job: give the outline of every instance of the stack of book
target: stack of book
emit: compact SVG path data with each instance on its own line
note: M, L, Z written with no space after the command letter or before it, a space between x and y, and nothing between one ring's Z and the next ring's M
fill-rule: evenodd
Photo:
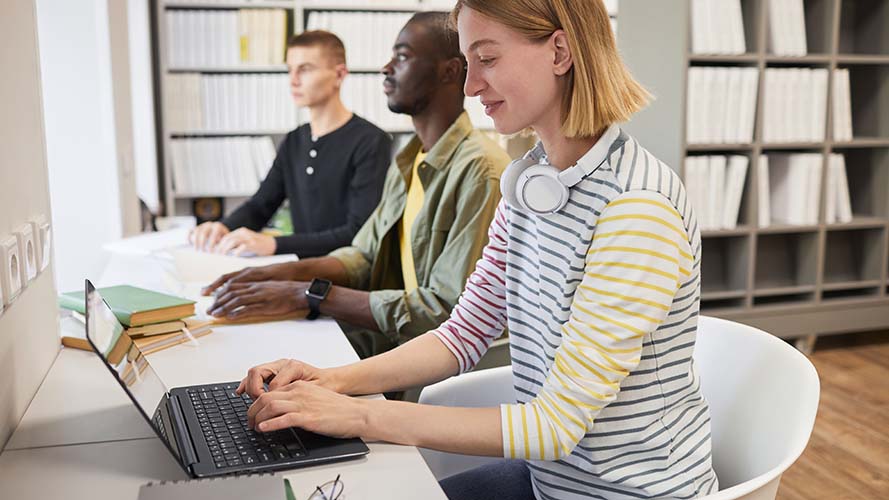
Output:
M171 162L174 188L177 194L186 195L211 195L248 196L253 194L272 166L276 153L274 145L270 137L199 138L175 139L170 141Z
M687 143L694 144L745 143L752 142L755 119L759 73L757 68L699 67L689 67L687 86Z
M740 0L692 0L692 53L697 54L707 54L734 55L746 53L746 44L741 4Z
M844 68L834 70L833 79L832 110L833 110L833 137L835 141L851 141L853 137L852 112L850 81L850 75L849 70Z
M769 143L792 142L821 142L825 139L827 102L828 70L823 68L767 68L764 74L764 103L763 140Z
M699 227L703 230L732 229L737 227L749 160L747 156L733 155L731 156L690 156L685 159L684 170L684 180L689 199L696 212Z
M124 330L107 353L108 361L115 366L127 355L132 362L139 353L145 355L174 346L211 333L211 322L194 319L194 301L126 285L98 289ZM68 292L60 295L58 300L60 306L82 321L85 313L85 302L83 292ZM85 337L62 336L62 345L85 350L92 350Z
M823 155L820 153L762 154L758 166L758 173L759 227L766 227L773 223L795 225L814 225L818 223L823 163Z
M807 54L807 44L804 0L768 0L768 44L770 53L783 56L803 56Z
M278 65L284 63L287 31L287 18L285 9L242 9L238 10L167 10L166 15L168 59L171 68L205 67L222 68L256 65Z

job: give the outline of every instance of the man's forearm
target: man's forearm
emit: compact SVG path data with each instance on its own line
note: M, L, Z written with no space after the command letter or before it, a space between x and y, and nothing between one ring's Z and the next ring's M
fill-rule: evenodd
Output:
M310 281L315 278L327 279L336 285L345 286L349 285L349 279L345 267L339 259L327 256L304 259L288 264L287 276L280 278L292 281Z
M330 290L326 299L321 303L320 310L323 314L359 327L378 331L379 329L370 307L369 292L347 288L343 286L334 286ZM337 283L332 278L324 278Z

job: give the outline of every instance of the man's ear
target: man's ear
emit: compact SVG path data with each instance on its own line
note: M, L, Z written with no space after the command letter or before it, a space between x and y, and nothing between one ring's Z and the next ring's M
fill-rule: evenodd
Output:
M557 76L564 76L573 66L573 56L570 49L566 33L563 30L559 29L552 33L548 42L553 54L553 60L552 67L553 73Z
M340 63L334 66L334 70L336 74L337 82L337 87L340 88L342 87L344 79L348 74L349 72L347 68L345 63Z
M440 66L441 76L440 76L442 83L448 83L461 82L465 65L461 59L456 57L452 57L442 62Z

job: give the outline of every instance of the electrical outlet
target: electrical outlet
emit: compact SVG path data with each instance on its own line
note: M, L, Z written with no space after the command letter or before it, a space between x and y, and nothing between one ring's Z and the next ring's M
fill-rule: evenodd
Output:
M17 240L21 274L23 286L35 279L38 273L38 259L37 250L31 225L27 223L14 232Z
M51 226L44 216L40 215L30 221L34 242L37 252L38 269L41 273L47 268L52 256L52 235Z
M10 235L0 240L0 265L2 265L2 269L0 269L0 280L3 288L4 302L8 307L21 291L22 287L22 281L21 266L19 260L18 245L16 236Z

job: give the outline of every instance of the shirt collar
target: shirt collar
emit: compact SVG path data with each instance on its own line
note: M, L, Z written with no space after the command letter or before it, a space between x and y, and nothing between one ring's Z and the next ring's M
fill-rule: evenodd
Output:
M573 185L596 170L605 162L615 148L623 134L618 124L612 124L605 131L594 145L579 159L575 165L581 167L577 169L572 168L564 169L559 176L568 186ZM543 163L547 162L547 156L542 142L538 141L532 149L526 153L525 158L530 158Z
M447 165L460 144L474 129L466 111L463 111L427 153L424 163L429 165L438 170L444 169ZM413 167L413 162L423 145L415 133L409 142L396 156L396 162L403 171L405 166L409 169Z

